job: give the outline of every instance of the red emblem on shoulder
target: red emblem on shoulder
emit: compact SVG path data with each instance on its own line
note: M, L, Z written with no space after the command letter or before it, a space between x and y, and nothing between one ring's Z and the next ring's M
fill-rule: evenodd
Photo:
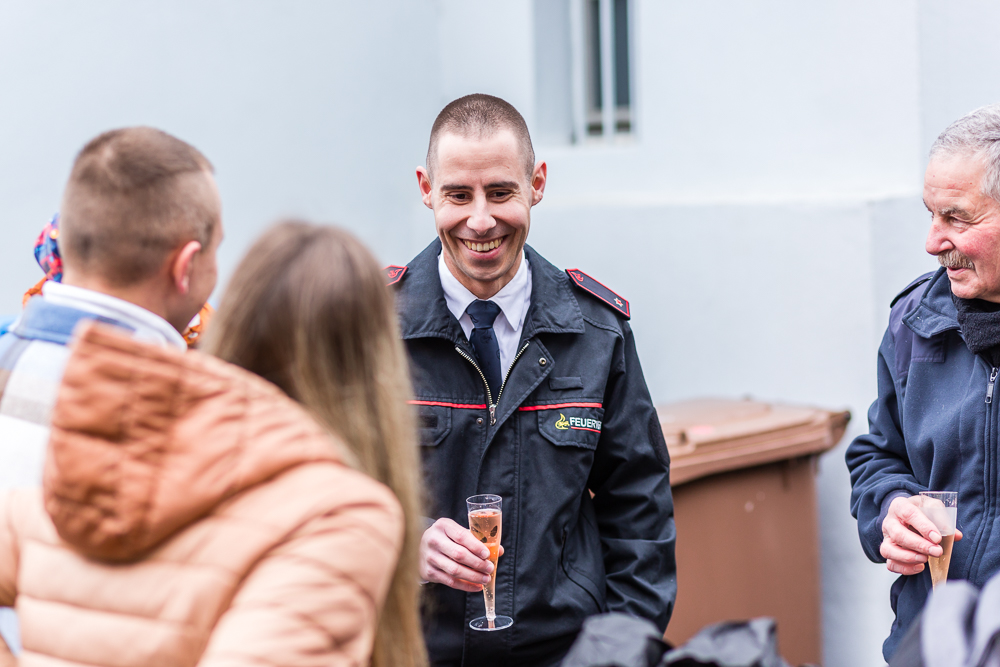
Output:
M630 310L628 301L595 279L579 270L580 269L567 269L566 272L570 277L574 285L591 294L608 305L626 318L630 318Z
M384 268L386 283L387 286L395 284L401 280L408 269L406 266L399 266L391 265Z

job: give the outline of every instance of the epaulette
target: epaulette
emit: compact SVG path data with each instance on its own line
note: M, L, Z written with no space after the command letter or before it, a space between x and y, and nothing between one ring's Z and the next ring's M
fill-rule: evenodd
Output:
M933 272L921 276L908 285L899 293L894 297L890 304L890 308L894 307L898 301L913 291L922 284L930 280L934 276Z
M409 267L390 265L383 269L385 276L387 286L393 285L401 281Z
M567 269L566 272L575 286L589 293L608 305L628 320L630 317L630 310L628 301L595 279L579 270L580 269Z

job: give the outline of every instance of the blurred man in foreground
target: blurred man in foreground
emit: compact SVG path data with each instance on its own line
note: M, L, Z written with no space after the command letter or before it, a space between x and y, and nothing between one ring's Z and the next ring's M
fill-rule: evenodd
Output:
M78 154L64 192L60 213L59 242L63 268L62 282L46 281L41 296L30 299L20 317L0 339L0 488L40 485L51 411L68 354L65 347L76 324L84 319L99 320L130 331L135 338L187 349L181 333L201 308L216 284L216 251L222 238L221 205L210 163L195 147L154 128L137 127L110 131L91 140ZM0 629L16 648L11 612L2 610Z
M670 617L676 592L673 511L666 444L641 371L630 326L628 302L579 270L560 271L527 245L531 208L543 199L548 166L536 161L525 121L510 104L489 95L470 95L445 106L432 127L426 167L416 170L423 203L433 210L438 238L405 267L387 267L387 280L396 286L402 333L411 359L431 517L435 519L422 538L420 565L428 600L424 631L433 665L553 665L567 652L587 615L619 610L653 620L663 631ZM496 613L513 617L513 626L492 632L472 631L469 621L484 614L483 588L493 571L488 548L469 531L466 499L478 493L502 496L502 549L496 574Z
M926 562L943 554L941 533L919 508L921 491L958 491L958 524L948 577L981 585L1000 569L1000 394L996 385L1000 368L1000 104L978 109L949 126L933 144L925 176L923 198L932 219L925 250L938 258L942 268L915 280L894 299L878 359L878 397L869 411L870 433L856 438L846 453L852 480L852 512L858 520L862 544L869 557L901 575L891 589L891 604L897 617L882 650L887 661L929 595L931 584Z

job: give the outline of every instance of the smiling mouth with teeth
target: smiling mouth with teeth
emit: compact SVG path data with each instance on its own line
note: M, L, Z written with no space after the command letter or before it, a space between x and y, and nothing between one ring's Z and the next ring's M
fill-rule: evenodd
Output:
M501 245L503 240L506 237L501 237L486 243L477 243L465 240L462 242L471 250L477 252L487 252L497 248Z

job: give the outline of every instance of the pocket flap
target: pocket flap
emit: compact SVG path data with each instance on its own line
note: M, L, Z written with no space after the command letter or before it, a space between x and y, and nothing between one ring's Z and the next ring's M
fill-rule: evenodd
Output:
M551 390L583 389L584 385L581 377L549 377L549 386Z
M420 445L425 446L437 446L447 435L451 429L452 408L444 406L432 406L420 405L418 411L418 422L420 437Z

